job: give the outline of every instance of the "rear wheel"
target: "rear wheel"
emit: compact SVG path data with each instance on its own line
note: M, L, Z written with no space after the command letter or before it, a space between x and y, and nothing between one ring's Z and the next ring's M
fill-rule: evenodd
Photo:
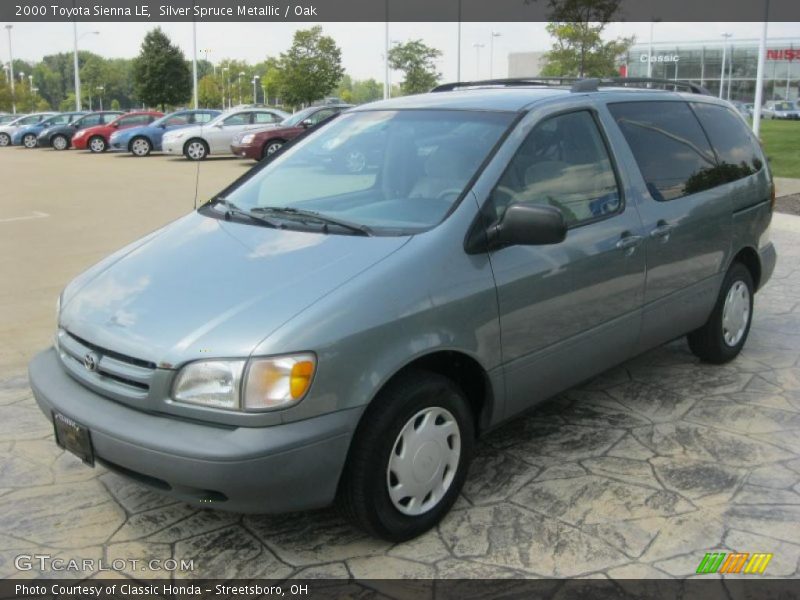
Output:
M198 139L192 139L187 142L184 147L184 154L187 159L197 161L205 159L208 154L208 147L205 141Z
M88 143L88 147L92 153L103 153L106 149L106 142L104 138L100 136L95 136L90 139Z
M750 271L742 264L737 262L733 264L726 275L716 304L706 324L691 333L687 336L690 348L694 354L704 361L715 364L722 364L735 359L745 344L752 323L754 286Z
M69 142L65 136L61 135L57 135L52 138L51 144L54 149L58 151L62 151L69 148Z
M374 401L363 418L354 438L337 495L337 504L347 518L373 535L395 542L407 540L419 535L436 525L452 506L465 480L474 445L474 425L473 416L463 391L449 379L436 373L415 370L404 373L388 384Z
M262 158L265 158L275 153L282 147L285 142L281 140L271 140L265 144L262 151Z
M0 135L0 147L2 147L9 146L11 142L11 138L10 137L7 133L1 132Z
M152 145L148 139L144 137L137 137L132 140L130 144L130 150L133 155L139 157L145 157L149 155L152 149Z
M32 149L37 146L37 138L35 134L25 134L22 139L22 143L25 148Z

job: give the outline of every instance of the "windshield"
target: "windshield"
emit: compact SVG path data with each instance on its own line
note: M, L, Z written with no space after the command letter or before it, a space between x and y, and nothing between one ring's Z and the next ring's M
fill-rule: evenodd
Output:
M786 111L793 110L794 108L790 103L786 102L780 102L775 105L776 110Z
M303 110L297 112L289 116L281 122L281 126L294 126L298 124L319 109L318 107L310 107Z
M346 113L278 156L252 177L227 195L228 202L244 211L262 211L266 208L289 208L298 211L312 211L328 217L368 227L374 233L399 234L419 232L433 227L446 216L477 170L513 120L515 114L483 111L432 110L376 111Z

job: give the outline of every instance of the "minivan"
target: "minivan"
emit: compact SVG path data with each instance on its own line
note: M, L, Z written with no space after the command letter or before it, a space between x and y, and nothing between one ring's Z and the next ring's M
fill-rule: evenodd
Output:
M749 334L755 294L771 277L777 256L769 234L774 204L773 179L759 143L735 109L696 86L620 80L581 80L572 84L530 79L444 84L426 94L386 100L353 108L290 142L195 211L116 252L74 279L60 295L54 346L33 358L28 371L36 401L54 425L56 442L90 465L97 464L195 506L251 513L279 513L337 504L354 522L375 536L401 542L434 526L452 506L465 480L478 437L556 394L638 354L685 335L694 354L710 364L736 359ZM356 149L364 138L384 145L373 164L356 173L324 167L322 158L339 148Z

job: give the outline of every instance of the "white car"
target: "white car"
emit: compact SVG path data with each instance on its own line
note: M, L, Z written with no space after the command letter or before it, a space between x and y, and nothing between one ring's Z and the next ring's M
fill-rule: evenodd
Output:
M788 101L769 101L764 107L762 111L762 116L767 119L771 119L796 120L800 119L800 111L794 102Z
M11 145L11 140L13 135L17 128L25 126L34 125L44 119L57 114L53 112L41 112L25 115L21 115L7 124L0 127L0 147L5 147Z
M230 145L234 137L241 132L252 129L259 129L271 124L279 123L290 115L285 112L277 109L267 108L244 108L231 110L220 115L212 121L203 125L182 128L165 134L162 141L162 148L165 153L176 155L183 154L188 160L204 160L207 156L222 154L231 155Z

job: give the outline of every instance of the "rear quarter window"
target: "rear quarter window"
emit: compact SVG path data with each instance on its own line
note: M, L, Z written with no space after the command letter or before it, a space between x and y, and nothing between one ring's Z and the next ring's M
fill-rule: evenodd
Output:
M719 164L717 172L719 183L724 183L737 180L758 172L763 166L763 155L758 144L743 120L730 109L723 106L701 103L693 103L692 106L700 122L707 134L717 155Z
M630 147L650 193L656 201L669 201L708 189L714 185L709 179L717 166L716 157L698 120L688 103L675 101L609 103L608 107Z

